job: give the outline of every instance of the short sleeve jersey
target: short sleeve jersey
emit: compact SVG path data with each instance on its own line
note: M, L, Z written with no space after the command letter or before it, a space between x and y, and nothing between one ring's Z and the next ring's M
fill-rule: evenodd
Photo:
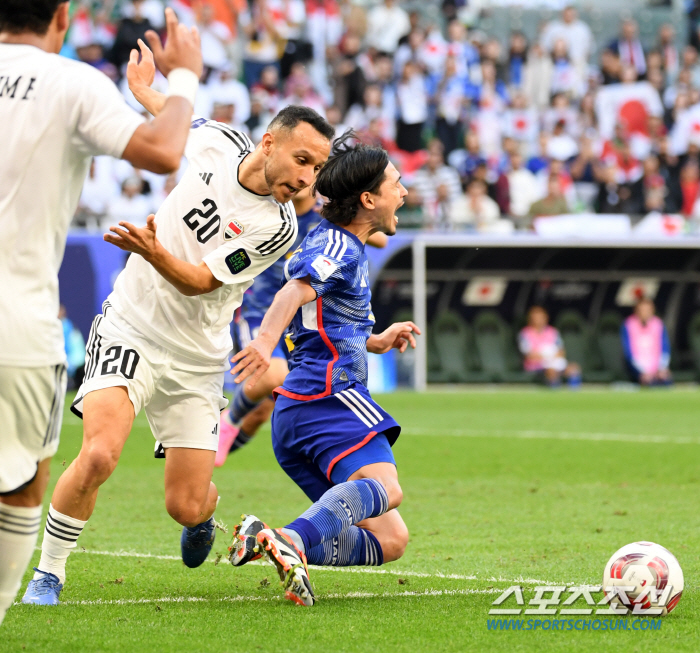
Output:
M59 316L58 272L63 258L68 227L75 211L92 156L103 154L120 157L143 118L128 106L113 83L102 73L89 65L49 53L30 45L0 44L0 141L3 145L0 160L0 312L0 365L31 367L55 365L65 361L63 331Z
M285 281L307 278L317 294L316 300L302 306L293 318L290 336L294 346L291 356L289 372L282 387L276 391L292 399L309 400L334 394L356 383L367 385L367 358L366 343L372 332L375 320L372 312L368 273L368 263L363 244L354 234L327 221L323 220L306 238L285 266Z
M295 211L292 202L280 204L269 195L263 196L250 191L239 182L238 173L240 164L255 148L247 136L220 123L199 118L193 121L185 152L189 165L181 181L166 199L156 215L157 235L164 248L178 259L197 265L203 261L223 286L208 293L192 297L184 296L140 256L131 256L117 280L109 301L116 312L133 327L152 340L196 364L223 365L232 348L229 325L235 309L239 308L244 293L255 277L284 255L295 240L297 232Z
M286 259L281 258L255 278L251 287L245 292L240 312L241 316L246 320L255 319L262 319L274 300L275 295L281 288L284 276L284 265ZM312 209L301 215L297 215L298 231L296 241L287 254L286 258L289 258L309 232L321 222L322 218L316 210Z

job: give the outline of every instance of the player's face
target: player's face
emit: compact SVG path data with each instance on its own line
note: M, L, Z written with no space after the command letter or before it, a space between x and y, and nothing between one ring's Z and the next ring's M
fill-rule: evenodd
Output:
M310 186L314 183L316 175L329 156L331 143L307 123L302 122L290 132L280 130L273 134L266 160L264 172L271 195L280 203L288 202L301 190Z
M396 212L403 204L407 191L400 181L400 174L391 161L387 166L385 172L385 178L380 188L379 194L374 197L375 208L375 212L373 216L378 231L390 235L395 234L398 221Z

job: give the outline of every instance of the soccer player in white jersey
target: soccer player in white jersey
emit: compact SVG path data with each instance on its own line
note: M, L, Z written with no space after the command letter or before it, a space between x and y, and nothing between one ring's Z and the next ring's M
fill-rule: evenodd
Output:
M126 104L112 82L93 67L58 56L69 24L69 3L58 0L1 0L0 7L0 224L3 234L0 244L0 469L0 623L13 600L35 547L41 516L41 503L48 480L50 460L58 445L65 389L65 356L62 327L59 318L58 272L63 256L67 230L93 155L109 154L155 172L169 172L178 168L186 142L202 63L198 34L178 25L174 13L168 9L168 39L164 50L155 32L148 35L160 68L170 79L170 96L158 118L148 124Z
M292 198L301 189L311 185L329 153L334 129L312 109L289 105L274 118L257 149L245 135L213 121L194 119L185 152L189 165L181 181L143 229L121 221L104 239L127 251L133 252L91 329L87 346L86 375L71 409L83 418L84 434L81 452L57 482L47 519L38 570L25 595L24 602L55 605L65 580L65 563L94 508L98 490L114 470L137 413L143 408L154 436L165 451L165 500L167 512L182 526L181 547L183 562L189 567L201 566L212 548L215 530L213 514L219 497L212 479L221 410L227 405L222 386L232 345L229 324L253 278L283 255L296 239L297 227ZM148 110L158 115L165 98L138 82L152 78L147 69L143 75L131 74L132 91ZM142 72L149 66L149 53L143 44Z

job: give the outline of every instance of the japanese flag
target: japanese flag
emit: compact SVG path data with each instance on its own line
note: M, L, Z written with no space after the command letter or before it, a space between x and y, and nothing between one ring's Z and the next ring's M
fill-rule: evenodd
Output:
M507 279L500 277L474 277L467 285L462 297L462 304L469 306L494 306L498 305L502 302L507 286Z
M659 289L659 280L655 278L627 278L621 284L616 296L616 304L619 306L634 306L640 299L645 298L654 299Z

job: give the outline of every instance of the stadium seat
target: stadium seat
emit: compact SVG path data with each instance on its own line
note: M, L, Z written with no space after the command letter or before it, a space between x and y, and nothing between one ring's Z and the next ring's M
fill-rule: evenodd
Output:
M555 326L559 331L563 341L568 361L578 363L582 370L583 379L588 382L609 382L614 378L609 371L602 369L599 358L594 355L591 339L591 332L588 322L578 310L565 310L560 313L555 322Z
M434 372L433 377L440 382L450 383L471 382L483 382L489 380L487 375L476 369L477 365L472 329L463 317L456 312L447 310L441 313L436 317L429 329L439 364L439 369Z
M607 311L602 314L598 322L596 333L596 339L600 354L602 358L604 368L611 374L613 380L628 380L628 376L624 359L620 330L623 320L619 313L615 311Z
M533 375L517 369L522 366L522 360L516 353L513 333L497 312L490 310L486 310L479 313L474 321L474 334L477 351L481 361L483 371L488 380L508 382L525 382L533 379Z

